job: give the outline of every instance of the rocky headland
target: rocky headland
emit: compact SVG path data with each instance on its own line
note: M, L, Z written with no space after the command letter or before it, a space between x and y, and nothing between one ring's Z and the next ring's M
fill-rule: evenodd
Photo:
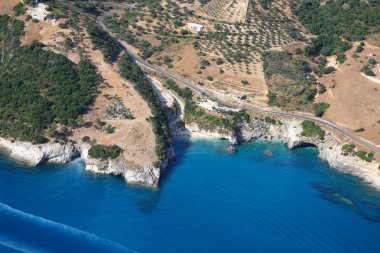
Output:
M96 173L111 174L123 177L127 183L141 185L154 188L158 186L162 171L165 170L170 161L175 159L174 149L172 147L166 151L166 155L162 162L160 167L156 167L152 165L146 165L139 167L135 167L129 166L127 162L120 158L106 160L94 159L87 154L90 147L89 143L71 144L48 143L44 144L33 144L29 142L13 141L2 138L0 138L0 149L4 150L12 158L27 163L28 165L35 166L47 163L66 163L80 157L85 165L85 169Z

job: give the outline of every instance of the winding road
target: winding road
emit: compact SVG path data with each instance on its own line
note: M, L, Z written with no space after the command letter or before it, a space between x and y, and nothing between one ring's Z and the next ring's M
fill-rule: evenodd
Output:
M282 116L304 120L309 120L315 122L332 129L350 139L360 145L369 149L378 154L380 154L380 148L359 137L355 136L342 128L326 120L312 116L298 114L285 112L268 110L257 108L253 106L247 105L242 105L241 108L250 111L258 113L267 114L278 116ZM115 38L121 47L125 52L129 54L132 59L139 64L150 70L160 74L181 84L189 88L195 92L203 96L212 97L212 95L208 94L194 83L179 76L154 66L144 60L129 49L120 41L116 38ZM104 15L97 16L96 22L102 29L110 33L103 23Z

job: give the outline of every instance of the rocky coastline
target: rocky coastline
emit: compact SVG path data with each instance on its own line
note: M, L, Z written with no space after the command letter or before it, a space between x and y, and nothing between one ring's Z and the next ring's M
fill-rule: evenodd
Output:
M145 186L154 188L158 187L161 174L166 168L171 160L175 160L175 155L173 147L169 148L159 168L152 165L145 165L138 168L131 167L122 159L117 158L115 159L102 161L98 159L91 158L88 154L90 147L89 143L71 144L67 144L63 145L58 143L34 144L29 142L13 141L4 138L0 138L0 149L8 153L10 157L16 160L24 162L31 166L36 166L47 163L67 163L75 159L80 157L85 165L85 169L96 173L109 174L120 176L124 178L127 183Z
M273 141L281 141L285 143L289 149L307 145L315 146L319 151L319 157L328 162L331 167L341 172L351 174L360 178L374 187L380 190L380 173L378 169L378 164L374 162L370 163L366 162L355 156L347 155L343 155L341 148L346 143L339 138L332 132L325 129L326 134L323 141L316 137L305 137L301 135L302 129L302 121L293 119L280 118L281 124L274 124L268 123L261 119L254 119L247 123L242 124L236 127L235 131L228 133L222 129L204 129L193 123L172 129L174 136L183 137L222 139L228 140L231 144L235 145L239 143L258 140ZM137 168L130 167L123 159L117 159L103 161L92 158L87 154L90 147L89 143L71 144L62 145L57 143L35 144L26 142L12 141L0 137L0 148L6 151L11 158L25 162L32 166L35 166L46 163L66 163L80 157L85 165L85 169L92 172L122 176L128 184L132 184L141 185L154 188L158 187L161 176L170 161L175 160L175 153L173 147L169 147L159 169L151 165L147 165Z
M277 120L282 124L273 124L265 122L263 119L254 119L249 122L237 126L235 131L227 135L218 131L203 130L193 123L186 127L187 131L194 133L200 137L222 139L228 140L232 144L258 140L271 141L280 141L285 143L289 149L310 145L318 148L320 158L325 161L333 168L343 173L347 173L355 176L361 179L375 188L380 189L380 172L378 162L366 162L356 156L342 154L342 145L349 143L342 140L327 128L323 128L326 133L323 141L316 137L306 137L301 135L302 129L302 120L291 119L283 117ZM182 132L185 130L178 130Z

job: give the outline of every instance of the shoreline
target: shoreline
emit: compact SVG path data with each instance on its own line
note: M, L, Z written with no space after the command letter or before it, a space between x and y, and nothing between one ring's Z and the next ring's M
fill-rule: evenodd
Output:
M226 133L223 129L205 130L193 123L186 126L180 129L172 129L174 139L207 140L225 140L234 145L238 145L245 142L250 142L258 140L268 142L278 141L284 143L290 149L301 147L307 145L315 146L318 150L318 154L319 158L327 162L330 167L344 173L352 175L359 178L373 187L380 190L380 170L377 169L377 162L368 163L355 156L343 156L341 149L342 145L348 143L339 139L332 133L323 128L326 132L325 140L321 140L315 137L306 137L299 135L302 130L301 121L293 119L292 120L281 118L281 125L275 125L256 119L240 126L234 132ZM112 160L102 161L89 157L88 152L89 144L83 143L72 145L69 144L63 145L55 143L39 144L32 144L27 142L11 141L0 137L0 149L6 153L12 159L24 162L31 166L35 166L47 163L66 163L81 158L86 170L97 173L110 174L124 177L125 181L129 184L135 184L155 188L159 187L159 183L162 175L170 161L174 160L175 156L173 146L168 150L160 168L156 168L153 166L143 166L140 168L130 168L124 160L116 158Z
M230 144L237 145L241 143L254 141L258 140L268 142L272 142L276 141L284 143L290 149L305 146L315 146L318 150L318 157L329 164L331 168L346 174L353 175L374 188L380 190L380 173L378 161L374 161L371 163L366 162L355 156L342 154L342 146L350 142L337 137L335 133L326 129L325 127L321 126L326 133L323 141L315 137L305 137L300 134L302 131L301 120L295 119L290 119L282 117L275 117L282 124L271 124L259 119L252 120L251 122L239 126L235 131L228 134L218 132L219 128L213 131L208 130L203 130L193 124L186 126L187 131L191 132L194 137L189 138L209 140L216 139L221 139L228 140Z

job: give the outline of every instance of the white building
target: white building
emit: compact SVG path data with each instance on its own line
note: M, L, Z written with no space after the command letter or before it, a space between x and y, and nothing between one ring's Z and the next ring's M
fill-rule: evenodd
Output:
M192 31L199 32L197 33L202 32L203 28L203 26L198 24L192 23L188 23L187 25L189 30Z

